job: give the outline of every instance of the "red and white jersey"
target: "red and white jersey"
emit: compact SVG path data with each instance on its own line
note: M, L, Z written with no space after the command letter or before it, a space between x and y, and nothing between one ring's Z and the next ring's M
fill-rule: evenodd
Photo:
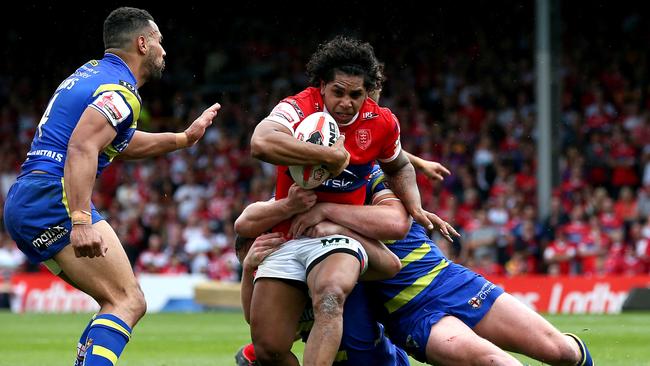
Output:
M401 150L399 122L390 110L379 106L371 98L366 98L359 111L349 124L339 124L339 131L346 136L345 147L350 154L350 164L339 176L331 178L315 189L319 201L363 205L366 195L366 183L375 161L390 162L397 158ZM316 112L326 111L319 88L309 87L297 95L285 98L274 108L266 119L282 124L293 132L305 117ZM289 187L294 183L286 166L278 166L277 180L275 197L279 199L287 197ZM285 222L275 227L274 231L286 232L289 226L289 222Z
M543 255L545 260L553 264L557 264L559 268L559 274L570 274L571 270L571 264L576 254L576 248L574 244L559 240L555 240L550 243L544 251Z

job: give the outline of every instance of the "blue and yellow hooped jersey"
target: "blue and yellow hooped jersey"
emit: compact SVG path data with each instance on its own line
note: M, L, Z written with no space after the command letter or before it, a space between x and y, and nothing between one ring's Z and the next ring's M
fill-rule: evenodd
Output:
M104 151L99 154L98 159L97 175L121 152L127 147L136 129L141 107L141 100L136 87L137 81L125 62L114 54L108 53L100 60L92 60L81 66L60 84L49 101L46 109L39 123L29 151L22 167L21 176L36 169L58 176L63 176L67 150L70 138L83 112L89 107L93 108L104 115L109 123L115 128L117 135Z
M396 276L391 279L373 282L371 286L373 295L378 296L383 306L383 312L391 314L400 310L408 309L408 304L424 295L425 291L450 262L430 238L425 228L414 221L408 234L404 239L392 242L385 242L388 248L399 257L402 264L402 269ZM384 174L376 164L371 174L367 189L368 193L366 203L372 202L374 196L389 188L384 180Z

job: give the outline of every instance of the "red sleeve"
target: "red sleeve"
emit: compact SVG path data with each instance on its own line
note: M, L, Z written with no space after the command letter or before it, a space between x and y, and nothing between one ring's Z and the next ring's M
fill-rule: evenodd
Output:
M382 113L385 117L386 123L386 140L384 147L380 153L378 160L383 163L390 162L397 158L397 157L401 151L400 134L400 128L398 119L394 114L387 110Z

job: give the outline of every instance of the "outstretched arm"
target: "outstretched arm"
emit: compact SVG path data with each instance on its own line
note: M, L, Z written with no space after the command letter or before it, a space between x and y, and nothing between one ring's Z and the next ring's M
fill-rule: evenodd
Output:
M416 170L421 172L431 179L436 180L443 181L445 176L449 176L451 173L448 169L438 162L425 160L404 150L403 150L406 155L413 166Z
M142 131L135 131L134 135L126 149L117 156L121 159L128 160L139 159L157 156L194 145L204 134L207 127L211 125L218 112L221 107L219 103L215 103L201 114L184 132L176 133L167 132L165 133L150 133Z

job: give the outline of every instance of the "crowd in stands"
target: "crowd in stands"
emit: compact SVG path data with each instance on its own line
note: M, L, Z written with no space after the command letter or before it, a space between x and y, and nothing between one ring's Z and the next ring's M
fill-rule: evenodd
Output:
M606 26L585 16L563 26L561 68L561 113L555 143L558 174L548 217L538 217L536 205L536 134L534 38L531 8L511 9L515 16L505 22L500 15L482 14L483 18L442 32L443 25L431 25L432 32L415 31L364 33L362 27L353 34L371 42L385 65L387 79L380 103L391 108L400 120L403 148L425 159L439 161L453 172L442 183L418 176L424 207L452 223L463 235L452 245L437 237L436 242L455 260L485 275L549 274L553 275L650 274L650 80L647 48L648 20L635 13L613 17ZM141 88L144 105L139 128L151 131L180 131L206 106L217 100L224 106L207 134L195 147L152 160L133 162L115 161L96 182L92 202L116 230L137 273L203 273L216 280L239 281L239 268L233 252L233 222L247 204L273 196L275 167L251 159L248 142L254 127L280 99L305 88L304 64L318 43L335 34L334 30L291 39L265 34L266 18L243 23L234 19L223 34L232 35L231 42L210 43L206 36L191 38L192 29L162 18L158 22L165 37L169 66L162 81ZM0 61L0 205L20 169L42 111L56 85L87 58L102 56L100 52L38 58L39 71L30 73L17 57ZM39 267L27 263L7 234L0 229L0 272L39 271ZM499 21L503 27L487 27Z

